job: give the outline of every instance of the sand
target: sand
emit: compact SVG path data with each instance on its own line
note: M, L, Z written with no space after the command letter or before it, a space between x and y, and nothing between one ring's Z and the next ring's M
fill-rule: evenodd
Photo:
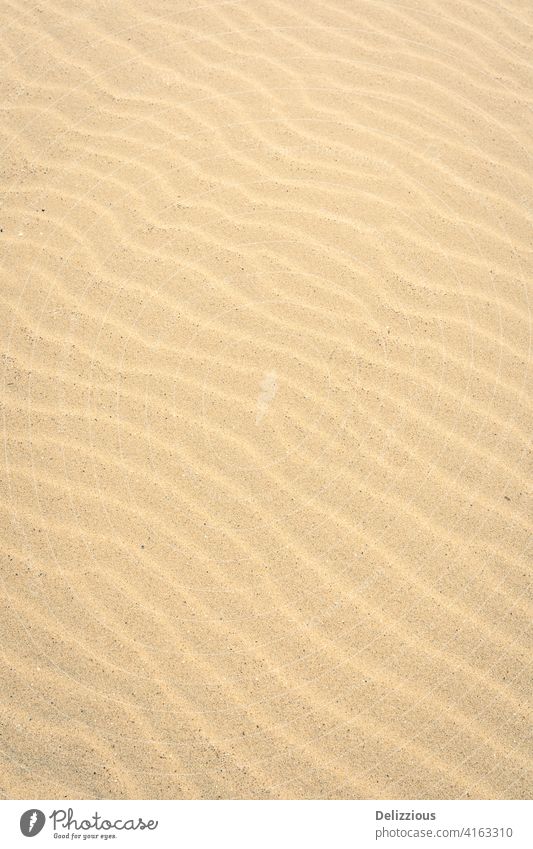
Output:
M5 0L1 7L2 170L1 251L2 560L0 794L10 798L524 798L531 792L531 611L528 507L531 309L528 288L532 265L532 12L528 2L345 0L186 2L43 0L37 5Z

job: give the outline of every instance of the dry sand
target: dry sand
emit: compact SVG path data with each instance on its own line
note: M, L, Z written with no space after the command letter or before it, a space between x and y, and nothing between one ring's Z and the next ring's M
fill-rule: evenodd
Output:
M136 798L522 798L531 790L531 662L527 487L530 408L527 397L531 320L527 284L532 268L532 6L520 0L409 0L172 2L4 0L1 5L2 114L1 317L3 439L0 793L5 797Z

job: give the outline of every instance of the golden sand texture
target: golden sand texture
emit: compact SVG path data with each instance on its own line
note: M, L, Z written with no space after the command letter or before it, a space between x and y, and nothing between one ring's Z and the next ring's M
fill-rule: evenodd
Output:
M237 0L210 2L155 0L3 0L1 11L2 108L1 319L3 440L0 793L12 798L519 798L531 794L531 602L528 560L528 388L533 206L531 161L533 16L529 2L476 0Z

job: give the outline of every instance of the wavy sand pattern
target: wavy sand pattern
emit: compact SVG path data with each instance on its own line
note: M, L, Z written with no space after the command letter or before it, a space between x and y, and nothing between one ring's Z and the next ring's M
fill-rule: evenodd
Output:
M532 328L528 284L532 268L532 17L525 1L221 0L210 2L44 0L38 5L4 0L1 13L2 162L1 251L3 470L2 478L1 795L18 798L522 798L531 792L531 612L528 503L530 401L527 396Z

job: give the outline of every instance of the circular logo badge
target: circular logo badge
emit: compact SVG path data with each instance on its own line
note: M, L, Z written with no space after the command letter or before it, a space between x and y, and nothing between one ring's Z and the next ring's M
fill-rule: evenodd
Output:
M41 831L45 824L46 818L43 812L37 809L30 809L23 813L20 819L20 828L23 835L28 837L32 837L36 835Z

